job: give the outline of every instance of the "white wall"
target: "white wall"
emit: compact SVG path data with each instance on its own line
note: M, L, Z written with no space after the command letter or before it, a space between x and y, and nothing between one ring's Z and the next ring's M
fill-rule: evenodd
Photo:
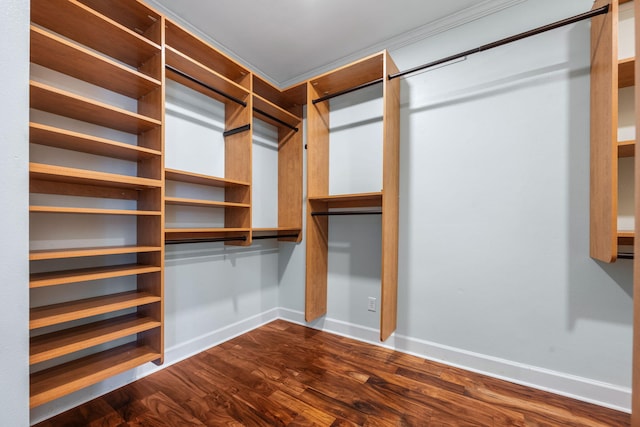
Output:
M589 25L586 21L469 57L465 61L402 80L399 288L398 327L395 337L384 344L480 371L619 408L630 408L632 294L632 264L623 260L608 266L589 258ZM375 341L376 322L366 310L366 297L379 289L379 262L373 247L380 242L374 237L379 225L374 219L330 219L328 315L313 326ZM546 0L525 2L504 11L391 52L401 70L589 10L592 1L561 2ZM289 255L295 261L281 267L280 302L286 317L299 321L303 310L304 248L300 245ZM331 170L347 170L342 164Z
M0 300L4 301L0 316L0 376L2 383L0 390L0 399L2 406L0 413L0 425L21 427L29 425L28 410L29 405L28 374L28 178L28 104L29 0L11 0L4 2L0 11L0 24L5 32L0 42L2 78L0 82L0 96L4 101L0 107L3 125L0 129L3 153L0 157L0 205L2 209L0 228L4 243L0 248L0 271L3 279L0 288Z

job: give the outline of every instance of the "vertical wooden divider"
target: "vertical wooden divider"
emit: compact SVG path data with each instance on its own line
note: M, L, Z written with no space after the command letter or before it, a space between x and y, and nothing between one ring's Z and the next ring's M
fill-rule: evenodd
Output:
M632 368L632 378L631 427L640 427L640 255L640 239L634 238L633 278L634 283L633 292L633 345ZM640 216L640 156L636 155L634 160L635 164L635 174L634 178L635 182L635 236L640 236L640 226L639 222ZM640 75L640 32L640 0L635 0L634 8L635 16L635 77ZM640 87L637 83L638 77L636 77L635 92L635 115L636 133L640 128Z
M302 204L298 202L302 200L303 195L301 178L303 166L302 164L303 154L302 122L298 122L299 132L279 126L278 131L278 227L293 227L302 230ZM302 233L298 233L298 238L285 238L279 239L286 241L300 242L302 238Z

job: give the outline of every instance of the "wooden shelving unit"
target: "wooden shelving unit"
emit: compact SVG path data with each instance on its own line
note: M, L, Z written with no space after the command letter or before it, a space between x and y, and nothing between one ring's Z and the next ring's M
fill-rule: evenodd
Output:
M29 285L33 297L50 287L81 286L85 281L102 295L88 298L68 293L65 301L33 306L30 310L31 350L31 406L37 406L147 362L162 363L164 353L163 334L163 275L164 257L163 234L164 213L163 140L164 101L163 94L163 62L164 18L139 1L106 2L87 0L31 0L31 62L52 72L66 74L65 88L33 79L30 83L30 108L63 118L44 124L32 119L29 125L31 145L103 156L105 163L115 159L134 162L135 175L123 175L93 170L81 164L75 167L34 162L30 163L30 193L46 195L60 201L54 204L33 203L29 212L39 215L64 214L72 231L75 216L127 216L135 219L136 237L134 245L84 247L34 248L30 251L31 272ZM129 134L136 143L124 143L74 129L69 119ZM68 197L135 201L135 207L130 209L68 206ZM136 107L129 110L83 94L90 85L98 87L101 93L109 92L132 99ZM135 290L113 293L109 286L111 280L131 276ZM78 83L78 92L65 89L74 78ZM64 267L51 267L56 260L64 261ZM123 264L123 255L132 260ZM41 328L54 326L55 332Z
M333 208L379 207L382 213L381 299L380 310L380 340L385 341L395 330L397 321L397 279L399 176L399 80L389 80L385 77L398 71L389 54L384 51L309 80L307 86L309 102L307 112L308 140L308 161L307 184L308 190L307 213L306 270L306 294L305 321L313 321L327 312L327 283L328 237L329 225L328 216L314 216L314 212L326 212ZM329 115L330 109L327 102L312 102L328 94L335 94L379 80L383 87L383 187L380 193L329 195L329 144L330 132Z
M635 156L635 140L618 140L619 91L635 85L635 72L636 62L634 57L619 59L618 49L619 39L619 5L631 0L597 0L594 4L594 9L610 3L610 13L593 18L591 29L591 155L590 254L593 258L606 262L615 262L619 253L626 252L619 247L633 245L634 235L633 230L622 230L619 224L619 185L632 185L632 183L619 182L619 159Z

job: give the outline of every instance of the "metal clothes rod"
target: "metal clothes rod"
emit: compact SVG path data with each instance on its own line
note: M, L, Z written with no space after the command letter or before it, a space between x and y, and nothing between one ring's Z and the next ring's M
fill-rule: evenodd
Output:
M238 98L237 98L219 90L175 68L165 63L165 68L185 78L186 79L195 83L224 97L232 101L245 107L247 106L247 103Z
M332 94L328 94L314 100L312 100L312 103L315 104L349 93L371 86L384 82L384 78L382 78L366 83L365 83L352 88L346 89L342 91L336 92Z
M258 113L275 121L295 131L296 132L300 131L297 127L293 126L286 122L278 118L259 109L254 107L253 110Z
M251 126L248 124L229 130L223 132L223 136L225 137L250 130Z
M419 66L404 71L389 75L387 79L391 80L397 78L445 63L477 53L497 47L535 35L564 26L594 17L599 15L608 13L609 9L609 4L603 7L540 27L509 37L472 49L453 55Z
M380 215L383 213L380 211L319 211L315 212L311 212L311 216L327 216L348 215Z
M426 64L393 74L386 76L390 80L430 68L458 59L526 38L535 35L554 29L604 14L608 13L609 9L609 4L600 8L540 27L475 48L431 62ZM384 77L376 80L334 93L325 95L312 101L313 104L321 102L383 82Z
M618 259L634 259L634 253L618 253L617 256Z
M192 243L203 243L216 242L239 241L246 241L248 237L244 236L240 236L238 237L231 237L209 238L190 238L175 240L165 241L165 245L175 244Z
M254 236L253 235L252 240L262 240L266 239L283 238L297 238L299 234L284 234L282 235L272 235L258 236Z

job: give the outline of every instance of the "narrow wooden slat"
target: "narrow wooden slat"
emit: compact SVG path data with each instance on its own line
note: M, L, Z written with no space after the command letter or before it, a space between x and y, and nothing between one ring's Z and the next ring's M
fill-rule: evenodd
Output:
M216 177L190 172L167 168L165 171L165 179L168 180L189 183L224 188L239 186L244 187L249 187L250 185L248 182Z
M159 321L133 313L131 314L75 327L52 333L30 338L30 364L38 363L75 352L159 327Z
M137 190L161 187L163 181L152 179L123 175L80 169L36 163L29 163L30 178L36 180L82 184L97 186L104 186L112 188L120 188Z
M136 99L160 87L160 81L98 54L88 49L32 25L30 41L30 57L32 62L129 97Z
M613 262L617 256L617 170L617 137L618 77L618 54L616 45L618 37L618 2L613 0L609 14L593 17L591 25L591 120L590 141L590 254L593 258L606 262ZM609 0L597 0L592 8L602 7L610 3Z
M39 273L31 273L28 287L35 288L97 280L119 277L142 274L153 273L161 271L161 267L157 266L138 264L126 264L122 265L115 265L109 266L60 271Z
M635 140L628 140L626 141L619 141L618 144L618 156L619 158L626 157L631 157L635 156Z
M228 202L214 201L197 199L193 199L173 197L165 197L165 203L171 205L193 206L200 207L218 207L222 208L229 207L248 208L251 206L249 204Z
M634 86L635 82L635 58L626 58L618 62L618 87L621 88L632 86Z
M161 216L161 211L149 211L108 209L86 208L67 207L45 206L29 206L29 212L34 213L54 213L77 214L88 214L111 215L147 216Z
M143 147L119 142L76 132L38 123L29 122L29 140L31 143L87 153L126 160L136 161L149 158L160 156L162 152Z
M309 197L310 202L323 202L327 203L329 208L340 208L363 207L381 207L383 204L382 192L375 192L373 193L365 193L349 194L326 196L319 196Z
M160 46L120 24L110 19L75 0L32 0L31 5L31 20L35 23L76 41L134 67L138 68L151 57L160 53Z
M103 0L78 0L83 4L100 13L121 24L138 34L145 34L146 38L150 38L147 34L151 28L154 28L161 19L161 15L153 9L149 8L143 1L138 0L134 1L124 0L112 0L108 3ZM159 43L159 41L151 38L152 41Z
M99 353L32 374L30 380L30 406L34 407L81 389L143 364L157 359L160 355L150 348L132 343Z
M160 297L143 292L132 291L116 294L103 296L86 299L33 308L30 311L30 319L29 328L34 329L58 324L125 309L144 305L159 302Z
M200 239L224 237L239 237L246 236L246 241L250 241L249 236L250 228L196 228L193 227L189 228L165 228L165 241L187 239L191 238Z
M160 126L161 122L156 119L116 107L38 82L30 81L30 104L32 108L95 124L129 133L138 134Z
M162 247L156 246L113 246L109 247L70 248L47 250L31 250L28 258L33 261L39 260L84 257L111 255L138 253L153 252L160 251Z
M640 255L634 257L633 264L633 316L632 339L632 364L631 368L632 372L631 383L632 390L631 395L631 427L640 427L640 296ZM635 200L634 201L634 216L635 220L634 229L635 233L640 233L640 172L640 156L636 156L634 163L635 168L634 181ZM640 58L640 1L636 0L634 4L634 14L635 20L634 24L635 34L635 56ZM635 96L635 119L636 133L640 126L640 85L636 85L634 90ZM640 241L633 240L634 249L634 254L640 254ZM640 76L640 61L635 61L635 74Z

